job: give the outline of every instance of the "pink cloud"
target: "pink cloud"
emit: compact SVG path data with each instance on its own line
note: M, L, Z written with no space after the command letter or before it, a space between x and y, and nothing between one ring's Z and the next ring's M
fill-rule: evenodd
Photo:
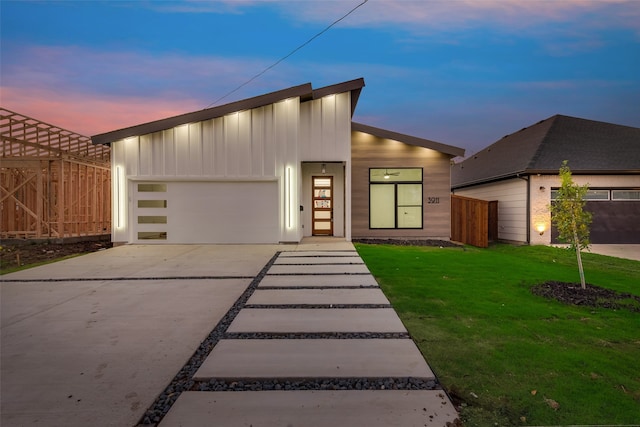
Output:
M98 97L93 94L89 95L80 93L61 93L54 90L39 88L19 88L2 86L1 91L3 107L16 112L59 127L87 136L118 129L180 114L202 108L199 101L192 99L171 99L152 97L112 97L106 96Z

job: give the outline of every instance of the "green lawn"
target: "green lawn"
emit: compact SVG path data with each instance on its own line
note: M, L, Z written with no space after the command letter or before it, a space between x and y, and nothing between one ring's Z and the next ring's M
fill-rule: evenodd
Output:
M466 426L543 425L627 425L640 423L640 313L627 310L612 310L575 307L544 299L529 292L532 286L545 281L580 282L574 253L566 249L538 246L497 245L488 249L463 248L405 247L356 244L356 248L388 297L443 386L454 396L463 400L462 416ZM640 262L589 254L583 258L587 283L640 296Z

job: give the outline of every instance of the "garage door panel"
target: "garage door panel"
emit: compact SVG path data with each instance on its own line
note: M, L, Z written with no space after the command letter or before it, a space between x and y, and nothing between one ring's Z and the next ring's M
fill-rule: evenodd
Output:
M640 244L640 201L592 201L586 203L585 210L592 213L592 223L590 229L590 241L594 244ZM558 233L556 227L552 227L552 243L558 243Z
M168 194L168 215L167 242L172 243L276 243L279 239L278 187L276 182L234 182L214 183L208 182L186 183L170 183Z

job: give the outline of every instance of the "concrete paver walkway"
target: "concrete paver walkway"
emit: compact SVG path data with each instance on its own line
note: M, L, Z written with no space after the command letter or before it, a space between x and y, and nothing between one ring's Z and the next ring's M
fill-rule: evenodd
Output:
M244 338L227 337L220 340L195 374L194 380L203 384L220 381L231 383L245 381L270 382L335 380L342 378L367 380L371 378L435 380L434 375L416 346L408 336L397 338L394 334L407 334L406 330L358 255L349 243L350 251L286 251L281 253L226 331L230 334L244 334ZM159 427L198 426L217 420L228 426L357 426L443 426L456 419L457 413L443 390L389 390L383 386L375 390L333 390L191 391L182 393ZM357 336L353 338L324 337L336 333L348 333ZM297 334L291 338L280 338L284 334ZM379 334L374 339L369 334Z
M417 386L394 390L381 384L407 384L411 376L419 384L434 383L434 375L350 242L337 239L317 239L298 245L150 246L124 246L4 276L0 280L1 292L2 366L0 425L9 427L35 424L69 426L135 426L205 341L234 309L237 314L195 373L193 391L182 392L161 421L159 427L217 425L252 426L444 426L458 415L444 391ZM242 391L195 391L212 381L296 382L314 385L322 381L348 384L340 390L319 389ZM280 256L269 264L277 250ZM270 267L262 278L264 265Z

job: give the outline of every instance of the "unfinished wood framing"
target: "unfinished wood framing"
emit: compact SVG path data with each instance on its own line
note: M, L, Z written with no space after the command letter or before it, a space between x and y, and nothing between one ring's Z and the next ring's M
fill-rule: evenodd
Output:
M103 145L92 145L90 138L5 109L0 107L0 136L2 144L0 155L0 215L1 223L0 238L57 239L110 234L111 229L111 194L110 147Z

